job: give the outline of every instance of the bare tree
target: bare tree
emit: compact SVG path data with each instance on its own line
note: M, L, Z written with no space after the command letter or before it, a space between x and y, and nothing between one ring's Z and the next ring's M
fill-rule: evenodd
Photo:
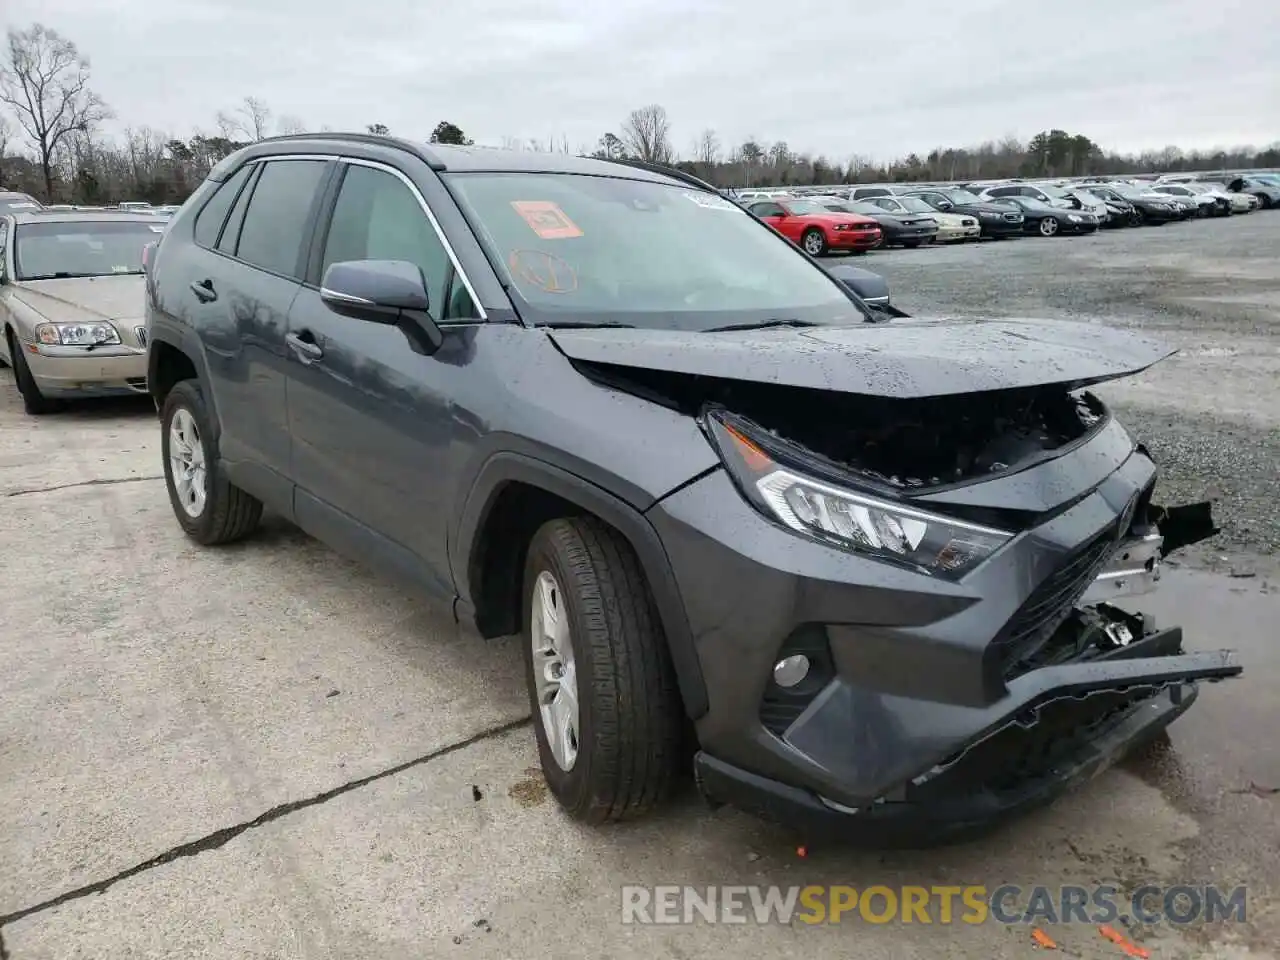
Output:
M264 101L250 96L243 99L242 103L232 111L219 111L216 116L216 123L222 136L230 141L243 137L256 142L269 135L272 113Z
M710 167L715 165L719 159L721 148L717 135L713 129L707 128L700 134L695 147L695 157L698 162Z
M389 135L389 128L384 124L378 123L368 124L366 128L369 133L375 135Z
M670 140L670 123L665 109L656 103L632 111L622 126L622 137L631 153L643 161L664 164L673 162L674 154Z
M74 43L39 23L24 31L8 30L4 62L0 62L0 101L13 110L19 126L38 153L47 196L53 194L53 160L60 146L73 131L85 131L109 115L109 111L96 93L88 88L89 60L81 56Z
M5 181L4 172L5 160L8 154L9 143L12 136L13 130L6 116L0 115L0 189L4 188Z
M307 128L306 124L299 118L293 115L282 115L277 122L276 128L278 133L282 135L294 135L306 132Z

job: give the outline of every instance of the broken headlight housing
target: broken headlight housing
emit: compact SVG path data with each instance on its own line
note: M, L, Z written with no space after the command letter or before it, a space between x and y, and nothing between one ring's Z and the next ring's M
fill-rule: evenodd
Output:
M751 438L740 423L731 423L716 412L705 417L709 432L735 482L751 502L767 516L795 532L846 550L915 568L936 575L956 578L991 556L1015 535L1010 532L983 526L869 495L819 478L780 461Z

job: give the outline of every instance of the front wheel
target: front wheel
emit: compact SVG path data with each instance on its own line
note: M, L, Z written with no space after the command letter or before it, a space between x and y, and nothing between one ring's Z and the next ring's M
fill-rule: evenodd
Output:
M683 711L663 632L639 563L626 539L593 517L554 519L541 527L530 542L524 573L524 661L540 762L550 791L573 818L595 824L633 818L648 812L668 795L682 754Z
M829 247L823 230L812 228L804 232L802 239L802 247L810 256L817 257L824 255Z
M1053 217L1046 217L1040 221L1038 228L1040 235L1047 237L1055 236L1059 231L1059 221Z
M187 380L177 384L166 397L161 413L161 446L166 484L175 516L187 535L201 545L218 545L242 539L257 527L263 508L262 503L227 480L219 460L212 420L201 390L195 381Z
M16 335L9 335L10 356L12 357L16 385L22 398L25 412L31 415L41 415L52 412L58 408L58 402L45 397L41 392L31 372Z

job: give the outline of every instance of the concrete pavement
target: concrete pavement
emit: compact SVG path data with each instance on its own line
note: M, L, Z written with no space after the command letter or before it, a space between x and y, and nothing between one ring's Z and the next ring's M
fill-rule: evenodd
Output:
M460 632L419 602L278 521L247 543L214 552L193 547L174 523L159 475L158 428L146 402L87 405L42 419L24 416L7 371L0 373L0 631L7 653L0 675L0 937L12 960L67 957L402 958L458 953L478 957L925 957L1018 957L1036 950L1025 927L888 925L635 927L619 922L622 884L880 884L1249 883L1250 923L1210 930L1134 929L1154 957L1268 957L1280 937L1275 850L1280 848L1280 722L1275 624L1280 621L1280 584L1176 569L1145 609L1185 624L1192 647L1237 646L1244 654L1246 678L1205 689L1197 706L1173 728L1172 744L1113 770L1053 807L980 843L928 853L873 854L819 847L800 859L787 832L730 810L710 812L688 794L645 823L593 830L567 822L540 786L515 641L485 642ZM1090 926L1049 930L1064 952L1083 957L1123 956Z

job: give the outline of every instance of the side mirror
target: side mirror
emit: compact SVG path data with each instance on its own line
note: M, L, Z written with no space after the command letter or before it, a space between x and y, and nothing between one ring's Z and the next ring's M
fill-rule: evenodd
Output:
M938 202L939 209L944 211L953 209L954 206L951 202L943 200Z
M435 353L443 343L443 334L428 312L430 304L425 278L420 267L406 261L384 260L337 261L329 266L322 279L320 293L322 302L334 312L354 319L398 327L403 330L417 349L426 356Z

